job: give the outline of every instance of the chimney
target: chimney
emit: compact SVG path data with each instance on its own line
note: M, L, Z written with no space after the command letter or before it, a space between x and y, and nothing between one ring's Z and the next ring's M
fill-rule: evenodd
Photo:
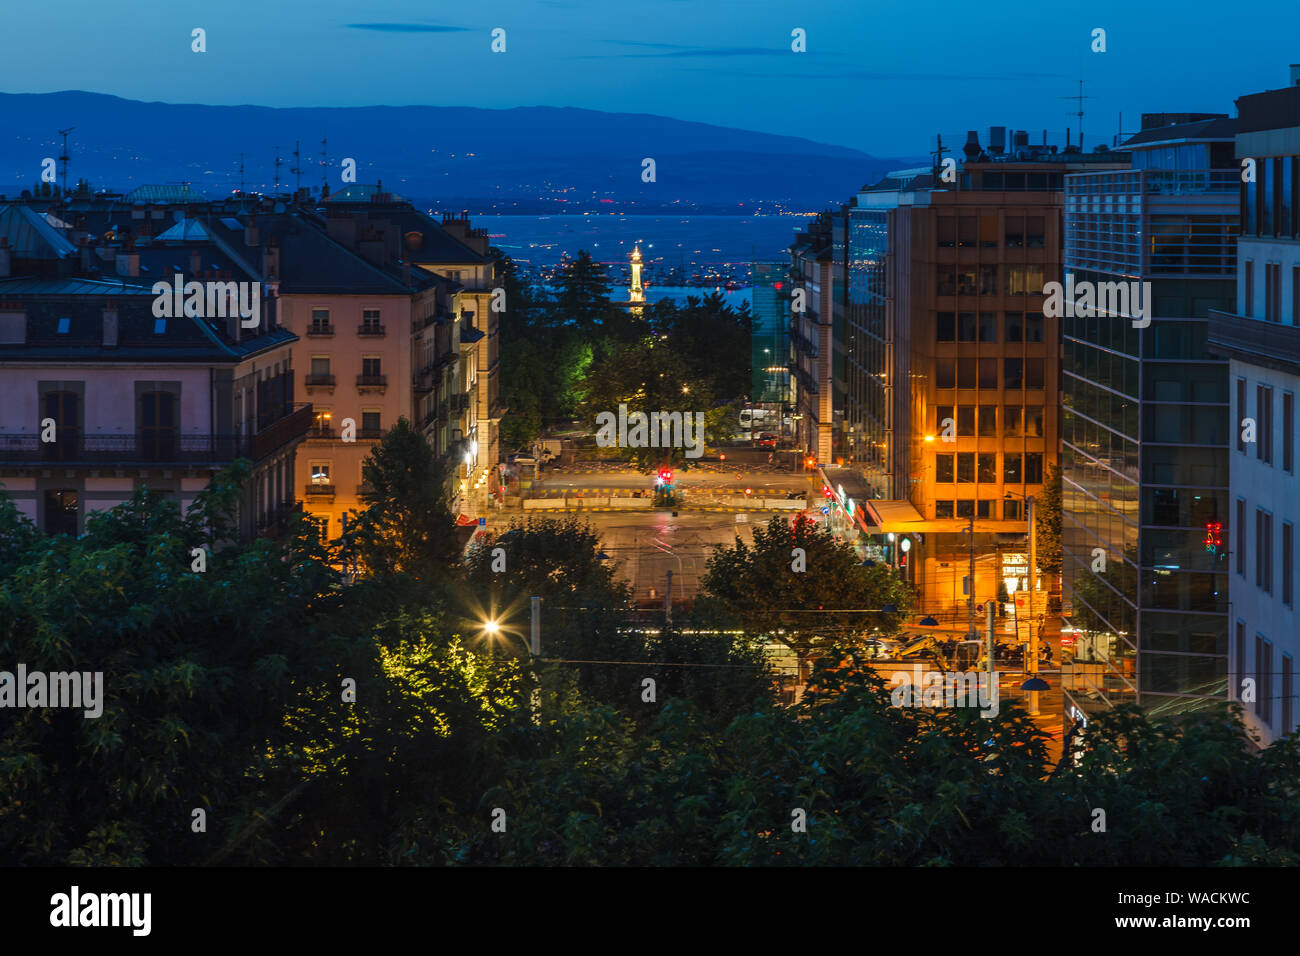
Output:
M118 344L118 313L111 299L106 302L102 315L102 326L103 330L102 345L106 348L116 348Z
M271 237L263 251L262 264L262 276L265 281L274 281L280 279L280 251L275 238Z
M139 276L139 254L134 252L132 248L132 251L125 252L117 257L115 262L117 275L134 278Z
M1000 156L1005 152L1006 140L1006 127L998 126L989 127L988 134L988 150L991 155L996 156Z
M200 274L202 270L201 257L200 253L196 247L190 251L189 271L191 279L196 280L200 279Z
M1014 147L1017 151L1029 148L1028 147L1028 133L1025 131L1016 131L1014 135Z
M245 243L247 246L254 247L259 245L260 241L259 232L254 217L250 216L247 224L245 228Z
M1290 86L1300 86L1300 64L1291 64L1289 68Z
M12 254L9 246L7 237L0 237L0 278L6 278L10 276L12 267Z
M968 161L972 161L980 155L981 150L978 141L977 131L968 131L968 135L966 143L963 148L963 153Z

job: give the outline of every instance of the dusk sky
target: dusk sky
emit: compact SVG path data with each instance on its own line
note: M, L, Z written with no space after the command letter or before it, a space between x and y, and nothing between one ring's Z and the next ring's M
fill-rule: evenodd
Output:
M1032 139L1063 142L1066 126L1075 126L1073 95L1085 80L1085 146L1111 141L1122 111L1125 132L1135 132L1141 111L1233 111L1233 97L1286 85L1288 63L1299 59L1300 5L1290 2L1238 8L1207 0L1101 0L1052 4L1036 0L999 0L990 4L880 0L799 5L783 0L648 0L632 3L597 0L499 0L488 5L389 0L132 0L126 5L72 0L55 5L0 0L0 90L18 94L78 89L138 99L225 105L305 106L428 105L502 108L541 105L646 113L808 138L885 155L914 155L931 150L935 131L950 136L994 124L1030 130ZM190 30L206 29L208 53L191 53ZM507 53L490 52L491 30L506 29ZM791 29L807 31L807 53L791 52ZM1105 28L1107 53L1091 52L1091 31Z

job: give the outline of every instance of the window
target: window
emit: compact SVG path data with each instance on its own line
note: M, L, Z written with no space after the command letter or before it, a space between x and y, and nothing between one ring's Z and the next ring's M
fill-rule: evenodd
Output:
M954 462L952 454L940 454L935 457L936 467L936 483L952 483L954 480Z
M1255 712L1267 726L1272 726L1272 699L1273 695L1272 678L1272 661L1273 647L1270 641L1256 634L1256 701Z
M58 319L57 334L67 334L70 330L70 317L63 317Z
M1006 246L1010 248L1023 248L1025 240L1025 218L1020 216L1008 216L1005 220L1004 233Z
M1273 389L1262 385L1257 387L1257 458L1267 464L1272 465L1272 425L1273 403Z
M1281 546L1282 550L1281 557L1281 595L1283 604L1289 607L1293 606L1294 600L1294 525L1289 522L1282 522Z
M1285 472L1294 473L1295 418L1294 413L1294 395L1290 393L1284 393L1282 399L1283 435L1283 461L1282 466Z
M78 393L70 390L56 390L42 393L42 406L45 417L53 419L55 423L54 442L41 444L45 459L60 460L68 460L75 458L80 446L80 397Z
M1025 410L1025 434L1031 437L1043 437L1044 431L1043 406L1028 406Z
M1004 363L1004 388L1011 389L1023 388L1024 383L1024 363L1022 359L1016 358L1005 358Z
M363 310L362 332L375 333L380 332L380 310Z
M970 518L974 517L975 511L975 500L958 500L956 503L956 517L961 518Z
M976 518L989 519L992 515L993 500L981 499L977 501Z
M969 405L963 405L957 407L957 433L958 437L975 437L975 406Z
M1006 499L1003 504L1003 514L1004 520L1021 520L1020 501L1013 499Z
M956 292L956 279L954 267L945 263L936 268L936 296L953 296Z
M377 409L363 409L361 428L364 432L374 435L382 431L380 420L381 412Z
M331 462L325 461L312 461L309 468L310 480L312 484L322 484L327 485L331 483Z
M959 216L958 221L958 248L971 248L975 246L977 241L977 216Z
M996 459L997 457L995 453L978 453L978 481L981 483L996 483L997 479Z
M1292 267L1292 290L1291 313L1291 320L1290 324L1300 326L1300 266Z
M1025 484L1041 484L1043 481L1043 453L1030 452L1025 454Z
M1271 322L1280 322L1281 314L1281 268L1280 264L1265 264L1265 320Z
M77 537L79 524L79 501L78 492L74 489L54 489L44 491L44 529L49 535L63 534L73 537Z
M1245 378L1238 378L1236 389L1236 416L1237 448L1239 452L1245 453L1245 445L1243 431L1246 414L1246 390L1247 386Z
M1043 359L1031 358L1025 362L1025 388L1040 389L1044 387L1045 377L1045 363Z
M1022 456L1017 453L1006 453L1003 457L1003 482L1009 484L1017 484L1022 483Z
M147 391L140 394L140 433L139 438L141 455L147 460L166 460L174 457L177 431L176 408L176 395L166 391Z
M1044 316L1040 313L1025 313L1024 321L1025 323L1025 341L1031 343L1041 343L1043 340L1043 322Z
M1230 688L1230 694L1240 703L1242 695L1242 679L1245 675L1245 631L1243 622L1239 621L1236 624L1236 637L1234 649L1235 671L1233 675L1235 685Z
M977 432L980 437L996 437L997 433L996 418L997 405L980 405L978 409L978 423Z
M1244 264L1244 275L1243 279L1244 291L1244 315L1247 317L1254 317L1254 265L1253 260L1246 260Z
M975 358L958 358L957 367L957 388L975 388L977 384L977 364Z
M324 436L330 433L332 421L332 411L328 408L315 406L313 409L313 422L312 429L316 434Z
M1005 341L1009 343L1018 343L1023 341L1024 313L1020 312L1005 312L1004 317Z
M1289 655L1283 654L1281 670L1281 725L1280 730L1283 735L1289 734L1293 728L1293 699L1294 695L1293 678L1293 658Z
M978 363L978 384L981 389L997 389L997 378L998 360L994 358L979 358Z
M983 343L998 343L997 315L995 312L980 312L978 320L978 340Z
M955 369L955 363L950 359L940 358L936 363L936 388L952 388L956 387Z
M1272 594L1272 564L1273 560L1272 547L1272 515L1262 509L1256 509L1255 529L1256 533L1256 586L1268 594Z
M936 518L953 518L954 514L953 501L938 501L935 503L936 511Z
M951 312L938 312L936 322L936 340L942 342L951 342L956 341L956 335L955 314Z
M937 221L937 246L944 248L955 247L956 237L956 218L952 216L938 216Z
M1006 437L1016 437L1021 435L1021 417L1022 409L1018 406L1003 406L1003 435Z
M957 314L957 340L961 342L975 342L977 333L976 317L976 313L972 312L961 312Z
M311 324L309 328L309 332L320 334L330 332L330 312L326 309L313 309L311 313Z
M977 284L975 266L963 266L959 265L957 268L957 293L961 296L973 296L977 294Z
M1238 574L1244 579L1246 575L1246 500L1238 498L1236 508L1236 535L1237 569Z
M311 375L313 378L318 377L328 377L330 374L330 358L327 356L312 356L311 361Z
M974 453L959 453L956 455L957 463L957 481L960 483L973 483L975 480L975 457Z
M155 318L153 331L155 335L161 335L166 333L166 318Z
M981 265L979 279L979 295L998 295L997 265Z
M948 433L955 436L956 421L954 413L954 406L948 405L936 406L936 433L941 437L947 427L953 430Z
M1024 295L1028 294L1039 295L1043 293L1043 265L1008 265L1006 269L1007 278L1006 287L1006 295Z
M1037 216L1028 216L1026 230L1026 247L1031 248L1044 248L1045 236L1045 217Z
M362 376L366 378L376 378L382 376L381 367L381 358L377 356L364 356L362 360Z

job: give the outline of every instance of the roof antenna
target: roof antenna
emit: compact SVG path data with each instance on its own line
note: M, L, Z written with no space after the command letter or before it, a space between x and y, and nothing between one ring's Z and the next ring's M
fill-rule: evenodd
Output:
M938 176L940 167L942 166L944 153L950 152L950 149L942 145L942 141L941 134L936 134L936 149L930 152L934 158L933 171L933 175Z
M278 145L275 148L274 173L274 191L273 195L278 195L280 186L280 168L283 164L278 152Z
M295 140L295 148L292 155L294 156L294 163L290 170L295 176L295 196L301 187L300 148L300 141Z
M1083 95L1083 80L1079 80L1079 90L1078 94L1062 97L1062 99L1073 100L1077 100L1077 110L1074 114L1078 120L1079 142L1079 151L1083 153L1083 132L1082 123L1084 115L1083 100L1095 97Z
M69 159L67 144L68 134L76 128L75 127L64 129L58 131L63 140L62 154L58 157L62 165L62 190L65 197L67 193L67 170Z

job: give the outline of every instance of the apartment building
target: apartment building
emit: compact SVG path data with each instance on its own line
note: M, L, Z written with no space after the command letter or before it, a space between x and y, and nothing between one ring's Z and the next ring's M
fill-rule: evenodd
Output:
M1300 215L1297 190L1300 155L1300 66L1291 66L1290 87L1239 97L1234 164L1240 167L1240 232L1236 253L1236 306L1209 312L1209 349L1228 360L1230 415L1228 498L1230 532L1222 537L1233 558L1228 581L1228 696L1242 705L1247 725L1264 747L1297 728L1295 662L1300 653L1300 619L1296 613L1297 525L1300 521L1300 482L1296 475L1296 398L1300 391Z

